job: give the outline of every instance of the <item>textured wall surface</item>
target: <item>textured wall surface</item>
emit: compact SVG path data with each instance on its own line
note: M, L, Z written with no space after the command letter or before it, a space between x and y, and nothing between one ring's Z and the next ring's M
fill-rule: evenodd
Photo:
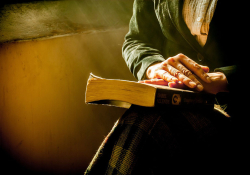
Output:
M2 3L0 7L0 42L12 41L45 37L57 36L62 34L83 33L81 32L88 33L98 31L105 31L111 29L127 26L132 12L132 0L73 0L41 1L30 1L32 0L21 3L14 3L6 4Z
M84 18L78 19L71 17L76 21L84 23L85 29L80 25L74 25L73 29L69 27L69 23L63 17L52 12L52 6L43 4L37 9L38 2L5 5L1 8L7 9L20 6L20 8L11 10L8 17L6 10L1 12L6 17L1 16L1 34L5 36L1 38L0 51L0 141L1 167L0 174L6 170L9 174L13 173L40 174L82 174L86 168L105 136L110 130L117 119L124 113L125 109L96 105L88 105L84 103L86 83L90 72L102 77L135 80L126 66L121 54L121 49L125 34L128 32L128 26L129 18L123 18L131 15L132 8L126 14L120 15L121 6L116 2L109 0L107 4L117 3L118 7L109 9L101 0L90 1L89 7L83 7L82 15L87 14ZM23 13L28 14L26 20L8 24L6 19L13 15L20 16L23 8L27 9ZM103 5L103 12L93 14L94 7ZM54 1L45 3L57 3L67 9L64 1ZM71 10L77 1L72 1L73 4L68 5ZM128 1L127 6L132 6L132 1ZM104 20L113 19L110 23ZM39 14L43 14L43 19L40 18ZM44 15L51 12L51 19L49 15ZM88 17L94 20L87 21ZM33 23L28 23L29 19ZM97 24L102 24L100 28ZM63 18L61 22L59 17ZM87 1L79 1L83 3Z

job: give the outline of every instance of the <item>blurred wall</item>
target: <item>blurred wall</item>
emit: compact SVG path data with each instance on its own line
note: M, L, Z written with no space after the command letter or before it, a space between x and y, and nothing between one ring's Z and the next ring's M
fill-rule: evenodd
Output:
M88 1L58 1L27 2L19 4L8 4L1 7L0 34L2 38L0 45L0 147L1 161L0 175L7 170L8 174L14 173L39 174L82 174L88 165L105 136L111 129L115 121L124 113L126 109L96 105L88 105L84 104L86 84L90 72L102 77L135 80L129 71L121 55L121 47L128 29L129 18L132 13L132 0L122 1L107 0L105 6L102 0L90 0ZM22 18L22 13L29 14L35 14L33 17L35 26L27 28L27 21L16 25L11 19L15 21L17 17ZM57 14L51 11L50 3L57 3L57 7L66 7L64 3L68 3L69 11L58 8ZM53 18L54 24L49 17L36 19L41 12L45 13L47 8ZM62 19L71 12L71 16L79 16L77 20ZM78 7L75 14L72 10L74 6ZM99 9L99 15L93 12ZM69 27L69 21L71 21L73 27ZM85 21L89 18L96 20ZM26 11L19 10L25 7ZM9 19L10 25L5 19ZM57 19L61 19L56 25Z
M131 17L133 0L55 0L51 1L45 0L36 1L30 0L2 0L0 3L0 42L5 42L34 39L75 33L89 33L95 31L106 31L111 29L115 29L127 26ZM24 3L14 3L22 1Z

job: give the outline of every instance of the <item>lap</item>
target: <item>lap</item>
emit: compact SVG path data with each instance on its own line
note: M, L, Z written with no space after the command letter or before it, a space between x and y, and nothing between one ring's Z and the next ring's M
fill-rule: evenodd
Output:
M176 144L175 148L178 147L182 147L193 146L199 144L204 144L207 142L211 143L212 139L218 138L220 139L227 138L231 133L231 119L227 117L217 110L208 111L186 110L174 110L151 108L147 108L136 106L134 106L126 112L122 117L119 122L121 127L128 128L137 128L142 134L146 134L150 136L156 142L158 142L160 146L165 148L164 144L169 145L171 140ZM135 132L134 130L129 132Z
M159 173L167 169L169 169L179 166L202 163L204 165L211 167L206 160L213 158L213 162L217 161L225 161L229 149L231 133L231 119L227 117L217 110L209 111L183 110L156 108L148 108L136 106L133 106L126 111L124 115L120 118L115 126L107 137L97 153L95 159L89 168L89 172L94 169L102 170L109 174L126 174L137 173L148 174ZM190 159L195 160L195 162L191 162Z
M131 142L123 139L118 141L117 144L124 148L124 145L130 145L129 149L143 161L142 165L144 168L146 163L144 160L150 161L149 167L152 168L153 163L155 167L154 171L159 171L166 168L170 169L176 166L187 166L196 164L202 167L211 167L216 165L216 162L229 161L227 157L231 157L230 152L232 152L231 145L232 147L232 136L231 119L226 116L217 110L208 111L186 110L172 110L152 108L147 108L134 106L121 118L120 123L125 128L130 128L129 131L137 134L130 136L125 134L125 138L130 138ZM127 130L126 133L130 133Z
M129 127L129 132L143 135L147 135L151 138L162 147L165 149L165 145L175 144L174 148L179 147L185 147L192 146L200 144L204 144L207 142L211 143L212 139L218 138L220 139L227 138L231 133L231 118L226 116L218 110L205 111L191 110L183 110L155 108L148 108L136 106L132 106L121 118L119 122L120 127L128 133L128 129ZM169 141L172 140L172 143Z

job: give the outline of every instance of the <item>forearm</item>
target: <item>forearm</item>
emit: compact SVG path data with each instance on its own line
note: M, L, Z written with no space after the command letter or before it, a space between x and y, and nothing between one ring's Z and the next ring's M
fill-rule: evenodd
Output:
M138 41L134 40L133 42L127 42L126 40L123 46L123 57L126 63L130 70L137 79L140 80L145 79L146 71L149 66L155 63L164 61L165 60L158 50L151 47L148 47L145 43L141 43Z
M123 57L126 63L130 70L133 74L138 80L142 80L144 78L146 69L151 65L156 62L161 62L165 60L161 54L164 43L164 37L158 22L155 14L153 1L149 1L135 0L133 10L133 15L130 21L129 27L129 31L125 37L125 40L123 45L122 50Z

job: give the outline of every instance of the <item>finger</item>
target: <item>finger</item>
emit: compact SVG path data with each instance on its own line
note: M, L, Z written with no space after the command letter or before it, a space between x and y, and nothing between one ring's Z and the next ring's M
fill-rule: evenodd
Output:
M156 72L156 77L160 79L162 79L168 82L178 82L178 78L173 76L168 72L162 69L158 70Z
M183 89L187 89L187 86L184 84L180 82L178 83L170 82L168 85L169 87L174 88Z
M199 81L192 73L192 72L182 65L183 64L177 63L176 67L187 77L191 79L196 85L195 89L199 91L201 91L205 88L203 86Z
M202 84L201 85L200 81L197 80L194 75L191 75L190 78L191 79L196 83L196 85L195 89L198 91L202 91L204 88Z
M193 80L188 77L189 76L192 74L189 70L188 72L188 69L185 68L185 74L189 75L188 76L184 75L181 71L170 65L167 65L166 68L169 73L175 77L180 81L184 83L187 86L191 88L195 88L197 85ZM184 66L182 66L182 69L184 69Z
M162 85L167 86L168 84L168 82L162 79L151 79L147 80L139 81L139 83L144 83L158 85Z
M196 75L202 80L208 83L211 83L211 79L210 78L206 72L206 71L203 70L202 66L201 66L191 59L182 54L177 55L180 57L179 60L185 67L191 71Z
M201 83L194 77L196 76L193 76L192 72L189 70L179 62L177 61L170 61L170 64L175 68L180 71L183 75L187 77L186 79L187 83L185 83L185 80L183 81L188 87L195 88L196 85L196 88L198 84L201 85ZM193 81L190 81L189 83L187 78L191 79ZM198 87L201 88L201 86ZM200 89L203 90L203 89L204 88Z
M176 62L174 58L169 58L168 60L168 64L169 64L178 70L185 76L193 81L193 82L188 82L188 79L184 80L182 80L186 86L191 87L189 88L194 88L198 91L202 91L204 88L203 86L199 81L192 73L191 71L181 64L182 63L177 60ZM205 71L209 71L209 68L206 66L201 66L202 70L204 68ZM194 82L195 83L196 86L194 86Z

